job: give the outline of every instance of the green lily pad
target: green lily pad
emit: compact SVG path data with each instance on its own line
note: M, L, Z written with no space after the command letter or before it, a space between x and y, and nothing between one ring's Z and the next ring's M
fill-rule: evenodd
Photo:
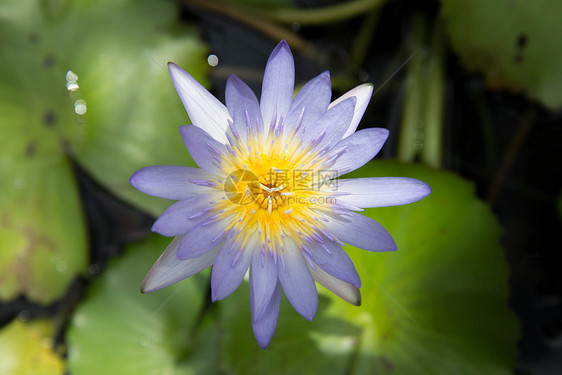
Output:
M319 303L319 311L313 323L306 320L296 313L284 296L282 299L279 322L273 339L266 350L262 350L258 345L252 333L248 282L244 282L241 287L228 298L218 303L220 308L219 323L222 329L221 356L228 373L237 374L319 374L347 374L361 329L353 323L326 315L326 310L330 302L331 296L321 296Z
M267 369L268 374L292 373L301 367L302 373L361 374L424 374L479 373L510 374L515 362L518 327L515 317L507 307L508 287L508 271L499 242L501 229L488 207L474 196L474 185L451 173L387 161L368 164L348 177L381 176L409 176L425 181L433 187L433 194L412 205L364 210L366 215L377 220L393 234L399 251L388 253L373 253L347 246L347 250L355 263L362 280L363 305L359 307L349 305L322 288L319 312L313 323L306 322L283 301L277 332L265 352L259 348L252 335L246 287L220 303L221 325L225 332L222 350L226 367L236 374L258 374Z
M64 374L64 363L61 357L53 351L53 332L52 325L47 321L42 320L25 323L15 320L0 331L0 374L7 374L30 375L60 375Z
M0 164L4 173L10 177L0 180L0 259L0 300L10 300L22 294L39 303L46 304L61 296L77 273L85 272L87 265L87 249L86 236L77 188L68 161L62 158L58 160L52 158L43 160L33 158L34 161L15 162L4 160Z
M147 241L138 245L130 245L121 259L115 259L100 278L93 282L84 303L78 308L71 321L68 333L68 365L70 373L83 375L96 374L140 375L145 374L188 374L204 366L213 367L213 362L203 364L191 353L197 353L202 349L210 349L201 344L194 346L200 332L207 333L206 324L200 325L199 319L208 286L208 277L195 276L157 292L146 294L140 294L140 284L145 274L169 242L168 238L154 235ZM199 341L213 343L212 334ZM185 363L185 358L193 358L193 361Z
M73 1L7 0L0 3L0 111L2 118L0 129L0 166L5 177L0 180L2 195L0 199L0 299L10 299L21 293L40 303L49 303L61 295L72 278L87 270L87 242L82 210L68 156L76 160L116 195L153 213L160 213L169 202L139 193L129 185L128 179L135 170L150 164L167 164L194 165L183 145L177 127L189 121L168 76L166 62L173 60L186 67L199 80L206 69L205 50L195 37L193 30L179 27L176 7L173 1L125 0L117 2Z
M559 19L562 12L562 3L557 0L511 1L498 1L478 0L468 1L442 0L442 15L446 22L446 26L452 46L468 70L483 73L488 84L494 88L504 88L518 92L522 92L552 109L560 108L562 104L562 51L559 47L559 42L562 38L562 24Z

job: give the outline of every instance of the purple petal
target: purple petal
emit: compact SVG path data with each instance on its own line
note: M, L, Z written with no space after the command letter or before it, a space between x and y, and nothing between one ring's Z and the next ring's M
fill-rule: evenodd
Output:
M177 250L180 243L184 236L179 236L174 239L154 264L147 274L142 283L141 288L142 293L147 293L155 291L177 282L195 274L211 266L215 257L219 250L219 247L198 257L187 260L179 260L176 256Z
M212 298L213 302L217 300L221 300L227 297L236 290L244 278L250 264L254 250L249 247L242 248L234 241L226 241L221 248L213 264L211 278Z
M344 217L340 216L336 218L334 217L328 218L329 222L324 224L330 232L331 232L341 241L365 250L378 252L387 251L395 251L397 247L392 237L384 227L374 220L360 214L351 211Z
M200 223L189 232L185 236L179 245L177 256L179 260L194 258L201 256L204 253L213 249L222 243L226 237L225 229L228 224L228 220L218 220L209 222L209 218Z
M303 144L312 143L314 138L319 136L324 133L323 137L316 147L320 149L327 145L335 146L342 138L352 118L356 100L353 96L340 103L329 110L312 124L308 126L302 139Z
M211 173L218 174L225 174L222 170L222 157L226 152L224 145L214 139L202 129L188 125L180 126L180 133L192 159L196 162L199 167Z
M373 84L367 83L356 87L346 93L336 100L330 104L329 108L333 107L342 101L346 99L351 97L355 97L357 101L352 119L347 130L342 138L345 138L349 136L354 133L368 105L372 95L373 89Z
M349 303L357 306L361 305L361 296L359 288L351 284L336 278L332 276L320 268L316 268L316 270L310 269L310 271L315 281L322 285L335 294Z
M392 177L384 177L382 178L371 178L343 179L338 181L338 191L351 194L340 196L336 199L360 208L392 206L413 203L425 197L431 193L431 188L426 183L412 178Z
M358 288L361 288L361 282L354 265L352 261L340 245L324 237L323 244L317 243L306 245L310 252L310 258L316 265L334 277L352 284Z
M378 128L370 128L361 130L340 141L332 150L332 155L345 149L345 151L335 162L329 169L337 170L340 176L356 169L362 166L373 158L381 149L389 134L388 129Z
M236 75L231 75L227 81L225 94L227 107L233 119L234 126L244 141L246 138L247 130L250 124L247 124L246 116L248 116L251 122L259 127L260 130L263 126L259 103L253 91L242 81Z
M255 337L260 347L264 349L267 347L273 336L277 325L279 314L281 295L281 287L279 283L277 283L273 290L273 292L268 304L265 308L263 314L258 318L254 319L252 315L252 326ZM254 300L250 298L253 312L255 309L253 306ZM250 284L250 294L252 297L252 287Z
M302 121L304 127L313 123L327 111L331 96L331 85L329 72L327 71L306 83L293 100L284 123L285 134L297 125L302 112L303 116Z
M269 251L262 252L260 251L255 251L253 255L252 264L250 268L250 284L252 287L251 297L253 301L252 308L252 315L255 319L259 319L269 304L272 294L278 280L278 267Z
M292 54L286 41L282 40L271 53L266 66L264 74L260 103L262 116L265 126L269 126L274 119L276 121L281 117L285 118L293 99L294 83L294 62Z
M162 235L171 237L185 234L197 226L204 217L206 212L210 212L215 206L210 203L216 199L220 199L220 192L203 196L197 196L181 200L173 204L163 212L153 225L151 230Z
M316 313L318 305L318 296L315 284L307 265L306 261L295 244L285 241L288 245L278 256L284 258L279 261L284 262L284 266L279 266L278 276L286 296L291 304L298 313L306 319L312 321Z
M225 134L230 116L226 107L210 93L188 73L174 63L169 63L168 68L172 81L189 116L192 124L206 131L212 137L218 141L224 143L227 141Z
M137 170L131 177L129 181L133 187L146 194L162 198L178 200L187 198L195 194L208 192L209 188L191 183L192 180L204 180L211 181L216 180L216 177L201 169L183 166L150 166Z

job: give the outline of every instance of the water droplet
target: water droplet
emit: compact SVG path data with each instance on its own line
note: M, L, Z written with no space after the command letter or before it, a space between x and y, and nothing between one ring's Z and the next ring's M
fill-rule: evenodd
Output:
M79 99L75 101L74 106L75 112L80 115L82 115L86 113L87 111L86 101L82 99Z
M360 70L358 73L358 77L359 81L363 82L367 82L368 81L370 77L369 73L365 70Z
M90 275L97 275L100 271L100 266L97 264L90 264L88 268L88 273L89 271Z
M73 324L76 326L80 327L84 327L86 325L87 321L83 314L76 314L73 320Z
M149 346L150 344L150 339L146 337L142 338L139 342L139 344L141 347L145 347L145 348Z
M20 190L26 187L26 181L25 179L20 177L16 177L15 179L14 177L13 184L14 188Z
M75 91L79 89L79 84L78 86L77 82L67 82L67 86L66 84L67 90L71 91Z
M41 346L45 349L52 349L53 347L53 342L51 338L47 337L46 337L41 340Z
M54 112L50 110L46 112L45 112L43 116L43 124L49 127L53 127L56 123L57 119L55 112Z
M55 61L54 57L50 55L46 55L43 60L43 66L46 68L50 68L54 65Z
M67 82L72 82L76 83L79 77L73 72L71 70L67 71L65 78L66 77Z
M213 54L210 54L207 59L208 64L213 67L217 66L219 62L219 60L217 56Z
M29 142L26 147L25 154L26 157L32 157L35 153L37 148L35 142Z
M30 320L31 318L31 314L29 310L22 310L18 315L18 319L23 322L26 322Z
M59 261L57 261L55 267L57 272L62 273L66 271L67 269L67 264L65 261L61 260Z

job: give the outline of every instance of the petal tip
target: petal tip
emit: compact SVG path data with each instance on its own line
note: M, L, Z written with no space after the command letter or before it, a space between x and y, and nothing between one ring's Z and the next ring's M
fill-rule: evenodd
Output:
M138 170L132 174L128 181L129 181L129 184L134 187L134 188L138 190L138 186L137 188L138 182L138 177L140 170L140 169Z
M305 319L312 322L313 321L316 314L316 311L314 311L314 312L310 314L302 315Z
M290 49L290 48L286 40L284 39L280 40L280 41L276 47L277 48L285 48Z
M422 181L420 181L422 185L421 186L422 194L424 195L419 199L426 197L432 193L432 189L429 184L426 183Z
M242 82L242 81L238 76L234 74L230 74L227 79L227 84L236 82L237 83Z
M263 339L259 338L256 336L256 340L260 348L263 350L267 349L268 346L270 342L272 337L271 338L267 338Z
M287 42L283 38L277 45L271 53L269 58L270 60L280 53L284 53L291 57L292 59L292 53L290 48Z
M159 289L161 289L153 285L151 285L152 278L151 275L152 268L147 274L143 280L141 284L140 290L141 294L147 294L155 291Z
M169 73L172 78L173 79L175 75L179 74L183 69L179 67L176 63L172 62L168 62L167 64Z
M213 302L213 303L219 300L219 299L214 291L213 293L212 291L211 296L211 302Z
M161 230L158 220L158 218L153 224L151 228L151 231L157 233L159 233L160 228Z

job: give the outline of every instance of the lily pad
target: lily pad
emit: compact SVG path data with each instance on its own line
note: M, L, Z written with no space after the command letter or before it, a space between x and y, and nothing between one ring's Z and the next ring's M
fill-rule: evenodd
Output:
M266 350L262 350L258 345L252 333L248 282L244 282L240 288L228 298L219 303L220 312L219 321L222 329L221 358L228 373L237 374L316 374L348 374L361 329L353 323L326 315L326 311L332 297L327 294L320 297L318 314L312 323L306 320L296 313L285 297L282 298L279 322L273 339Z
M284 301L277 330L267 350L262 351L255 342L250 327L249 307L237 301L247 295L247 289L239 291L230 298L220 302L222 327L226 333L222 348L226 368L237 374L257 374L266 369L269 374L290 373L304 367L303 373L362 374L424 374L479 373L510 374L515 363L518 328L515 317L507 307L508 287L508 271L499 242L501 229L489 208L475 197L473 184L451 173L387 161L368 164L348 177L381 176L407 176L420 179L432 185L433 193L421 201L410 205L366 210L364 214L377 220L393 234L399 251L388 253L373 253L347 246L347 250L355 263L362 280L363 305L359 307L350 305L322 289L319 313L312 324L297 315Z
M67 160L51 158L42 160L35 156L33 161L18 162L3 160L0 164L7 178L0 179L0 254L0 299L10 300L22 294L39 303L46 304L61 296L77 273L85 272L88 259L85 229L75 180Z
M0 374L7 374L30 375L60 375L64 374L64 363L61 357L54 352L53 347L53 332L52 325L47 321L42 320L25 323L15 320L0 331Z
M72 278L86 269L88 254L83 214L68 157L73 158L116 195L153 213L160 213L168 202L141 194L128 185L128 179L135 170L150 164L192 164L176 127L189 121L168 77L166 62L171 59L188 68L198 80L206 70L205 48L198 42L192 29L178 27L176 5L173 1L125 0L117 2L75 1L5 0L0 5L0 111L2 118L0 129L0 165L2 169L0 208L0 269L1 273L0 298L10 299L21 293L40 303L49 303L62 294Z
M199 353L203 349L212 349L200 343L213 344L213 337L206 324L200 324L200 315L208 288L208 278L202 275L193 277L154 293L144 295L140 293L140 284L145 274L169 242L168 238L153 235L149 240L141 244L128 246L122 259L115 259L100 278L92 283L85 302L78 308L71 321L68 333L68 365L70 373L83 375L96 374L140 375L145 374L193 374L195 369L201 369L202 373L211 373L211 371L202 371L205 365L208 369L213 367L215 362L203 363L191 353ZM198 345L193 344L200 337L199 333L209 333L200 340ZM185 363L186 357L193 360Z
M518 92L522 92L552 109L562 108L562 50L558 47L562 38L562 24L559 19L562 12L562 2L554 0L516 1L498 1L478 0L468 1L442 0L442 15L446 22L446 26L452 46L468 70L483 73L489 86L493 88L504 88Z

